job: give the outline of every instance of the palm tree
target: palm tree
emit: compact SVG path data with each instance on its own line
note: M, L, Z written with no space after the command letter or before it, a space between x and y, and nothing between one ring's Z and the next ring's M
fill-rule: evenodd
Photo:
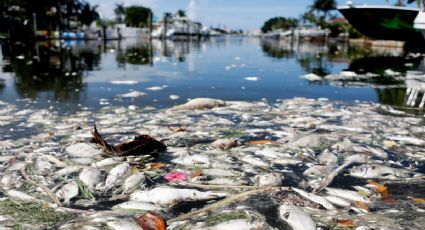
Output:
M89 3L83 3L80 14L79 15L79 19L82 24L88 26L92 23L100 18L100 17L97 11L98 5L92 6L91 7Z
M310 7L312 11L323 12L324 15L323 15L325 19L327 18L329 11L336 9L336 5L337 5L335 0L314 0L313 5L310 6Z
M164 20L163 18L164 24L164 39L166 36L167 30L169 18L170 20L172 17L172 13L168 12L165 12L164 15Z
M116 4L114 11L115 15L116 15L116 19L117 23L123 23L123 18L125 14L125 10L124 3L120 3Z
M176 14L178 17L185 17L186 16L186 12L183 10L179 9Z

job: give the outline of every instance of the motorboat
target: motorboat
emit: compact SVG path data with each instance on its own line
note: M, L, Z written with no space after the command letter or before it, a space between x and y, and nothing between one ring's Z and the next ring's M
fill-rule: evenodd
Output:
M408 42L423 41L423 38L420 32L414 28L414 22L420 12L418 8L400 6L380 5L359 5L355 4L351 1L347 1L347 5L338 7L338 9L355 29L364 35L371 38L385 40L408 41ZM423 15L424 18L423 25L425 29L425 15Z

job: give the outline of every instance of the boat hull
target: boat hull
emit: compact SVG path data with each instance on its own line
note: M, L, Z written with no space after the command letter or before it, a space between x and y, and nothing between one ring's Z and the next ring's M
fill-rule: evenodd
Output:
M414 21L419 11L418 9L404 7L386 6L345 6L343 7L339 7L338 9L355 29L364 35L368 37L376 39L406 41L423 41L423 38L420 32L414 28Z

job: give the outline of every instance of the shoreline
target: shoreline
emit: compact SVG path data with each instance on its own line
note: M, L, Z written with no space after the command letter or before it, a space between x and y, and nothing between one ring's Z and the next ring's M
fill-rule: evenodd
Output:
M5 137L0 143L0 183L1 187L0 200L12 199L19 203L26 199L32 202L52 203L44 190L26 184L20 170L25 169L30 177L48 188L59 198L61 203L78 210L100 209L97 215L90 214L73 216L71 220L55 222L55 226L61 229L89 226L100 228L122 229L126 226L138 227L132 217L145 211L134 211L134 205L157 212L167 220L171 220L191 211L191 207L198 209L221 202L210 193L220 193L228 200L245 189L252 190L268 187L292 187L289 198L284 189L251 195L245 200L238 200L213 210L208 215L202 214L171 223L170 229L185 228L213 229L222 226L281 227L282 223L295 224L277 211L289 208L289 213L306 218L317 226L327 227L332 226L347 227L345 220L351 220L355 226L400 228L407 227L419 229L425 222L420 213L423 208L424 189L425 155L422 148L425 143L425 133L422 116L416 116L376 103L351 103L300 98L294 98L273 103L233 101L204 100L202 105L181 106L174 109L146 110L118 107L95 111L82 111L72 115L60 116L45 110L19 110L16 106L0 103L0 127L15 127L13 131L27 133L27 137L15 139ZM137 134L147 134L158 140L166 140L167 148L165 152L142 157L138 156L104 157L100 147L90 143L91 135L90 130L94 122L106 141L114 144L129 141ZM122 193L123 186L130 175L140 175L140 180L127 191L130 198L113 202L111 198ZM3 214L0 207L0 225L12 227L16 225L16 220ZM88 187L88 194L76 188L76 178L80 178ZM196 189L201 193L195 196L185 196L181 189ZM156 189L162 189L161 197L146 194ZM178 176L173 183L165 177L171 173ZM22 225L31 229L47 225L39 224ZM311 192L324 185L324 190L315 195ZM386 187L387 194L380 193L379 186ZM178 199L172 198L179 190L183 195ZM227 215L236 209L238 215ZM389 198L396 201L392 204L387 204ZM131 206L133 211L121 212ZM113 174L123 167L121 174ZM408 191L397 191L408 186ZM90 193L94 198L83 198ZM271 221L270 217L277 217L276 222ZM368 183L369 179L380 185ZM10 191L19 191L27 196ZM112 187L105 192L105 186ZM329 185L323 184L330 179ZM70 148L77 145L82 148Z

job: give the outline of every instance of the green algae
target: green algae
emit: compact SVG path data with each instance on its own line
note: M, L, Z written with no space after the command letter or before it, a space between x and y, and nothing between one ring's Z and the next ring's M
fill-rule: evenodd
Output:
M68 221L75 218L75 214L71 214L69 213L56 211L44 204L40 203L36 203L20 202L9 200L2 200L0 203L0 215L9 216L13 218L19 225L24 223L27 224L38 225L51 226Z

